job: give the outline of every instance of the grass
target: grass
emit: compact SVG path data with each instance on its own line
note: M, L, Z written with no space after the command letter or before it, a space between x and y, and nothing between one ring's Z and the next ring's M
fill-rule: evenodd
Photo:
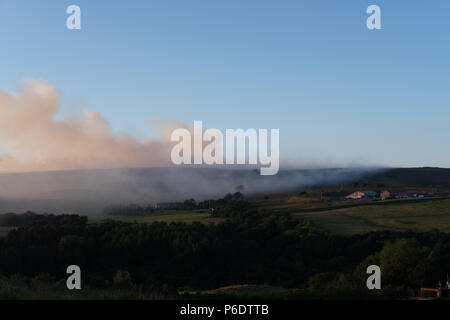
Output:
M367 232L385 230L388 229L381 226L371 224L370 221L366 221L349 217L344 215L339 215L332 213L314 213L310 214L304 213L296 213L298 214L293 214L293 216L306 219L312 222L312 224L316 226L327 230L337 234L347 235L367 233Z
M234 285L220 288L212 290L194 291L183 291L178 293L183 297L191 297L201 299L207 299L213 297L224 298L255 299L273 299L286 297L290 292L291 290L280 287L278 287L267 285Z
M366 233L372 231L392 230L399 231L407 230L424 231L435 229L445 232L450 232L450 200L445 194L440 198L409 199L382 201L363 200L357 201L331 201L322 195L333 191L333 189L323 191L317 190L309 190L307 194L293 193L286 193L272 194L268 197L259 196L250 199L252 205L258 208L262 207L278 212L290 212L294 217L308 219L316 226L330 231L337 234L348 235ZM90 220L91 223L96 223L104 219L110 219L127 222L147 223L160 222L176 222L189 223L198 222L206 224L222 222L224 219L212 217L209 213L196 213L192 211L180 210L166 210L143 216L111 216Z
M199 222L205 224L213 223L217 223L224 220L220 218L212 217L210 213L198 213L190 211L176 210L169 210L167 211L163 211L155 214L142 216L111 216L100 218L90 220L91 223L95 223L99 222L104 219L109 219L126 222L146 223L161 222L165 222L169 223L173 222L190 223Z
M33 280L29 281L19 275L15 275L8 278L0 275L0 300L171 300L177 298L172 295L144 291L139 288L104 288L102 289L86 287L81 290L68 290L64 281L53 282L39 281Z
M450 199L429 199L431 200L401 201L393 201L382 203L378 203L374 202L373 205L368 205L314 212L299 212L292 214L297 217L309 219L313 224L336 233L347 235L372 231L385 230L404 230L427 231L434 229L440 230L444 232L450 232Z

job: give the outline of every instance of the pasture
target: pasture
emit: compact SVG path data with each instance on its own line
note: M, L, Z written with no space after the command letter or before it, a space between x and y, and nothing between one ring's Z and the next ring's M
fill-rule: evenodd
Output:
M224 219L212 217L210 213L197 213L192 211L182 210L166 210L168 211L163 211L152 214L140 216L111 216L92 219L88 219L92 223L96 223L101 221L105 219L122 221L124 222L147 223L161 222L172 223L192 223L197 222L205 224L214 223L218 223Z
M335 233L347 235L372 231L389 230L403 231L403 230L426 231L437 229L444 232L450 232L450 199L437 199L415 200L416 201L407 200L399 200L384 202L378 202L345 208L332 208L328 210L304 212L293 212L293 216L310 220L315 225Z

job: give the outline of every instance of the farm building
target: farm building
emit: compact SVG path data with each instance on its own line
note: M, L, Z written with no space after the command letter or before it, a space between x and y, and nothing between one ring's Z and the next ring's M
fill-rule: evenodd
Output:
M371 198L375 198L377 195L377 193L373 191L357 191L345 197L347 198L345 199L356 199Z
M409 197L419 198L423 198L423 195L413 194L411 194L406 191L400 191L386 190L380 193L380 199L383 200L391 198L402 199L411 198Z
M364 194L364 198L373 198L377 197L378 193L374 191L362 191Z
M356 191L345 197L347 199L362 199L364 197L364 193L360 191Z
M391 192L388 190L384 190L386 191L382 191L380 194L380 199L382 200L389 199L391 196Z
M410 194L406 191L390 191L391 198L392 197L397 199L401 199L408 198L410 197Z
M402 193L398 193L395 197L398 199L405 199L410 197L409 194L410 193L404 192L400 192Z

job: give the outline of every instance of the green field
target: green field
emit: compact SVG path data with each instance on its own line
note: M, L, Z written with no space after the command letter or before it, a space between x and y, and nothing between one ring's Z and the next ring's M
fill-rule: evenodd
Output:
M96 223L101 221L107 219L117 220L125 222L147 223L160 222L168 222L166 223L176 222L191 223L196 222L205 223L203 224L216 223L221 221L224 219L212 217L210 213L197 213L192 211L178 210L168 210L162 212L149 215L141 216L111 216L93 219L89 219L91 223Z
M315 225L339 234L347 234L345 235L382 230L407 230L426 231L434 229L438 229L445 232L450 232L450 199L429 199L425 200L400 200L385 202L386 203L375 202L371 205L364 205L338 209L332 209L324 211L298 212L292 214L297 217L308 219Z
M377 201L367 200L329 203L325 201L320 201L311 191L308 196L300 197L290 193L271 195L269 199L265 200L258 198L251 199L251 203L256 207L261 207L280 212L289 212L295 217L309 220L316 226L337 234L348 235L385 230L401 231L406 230L425 231L436 229L445 232L450 232L450 198L407 199L401 200ZM97 223L107 219L140 223L165 222L169 223L174 222L189 223L198 222L205 224L222 222L224 219L212 217L210 213L199 213L183 210L166 210L149 215L141 216L109 216L100 218L90 219L90 223Z

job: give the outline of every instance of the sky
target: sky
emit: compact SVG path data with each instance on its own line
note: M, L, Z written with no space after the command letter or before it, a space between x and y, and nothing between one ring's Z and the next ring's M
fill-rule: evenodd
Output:
M54 118L59 119L75 114L84 107L101 115L114 132L124 132L140 140L158 135L154 123L177 120L191 126L195 120L200 120L208 128L275 128L280 129L280 146L281 162L288 166L433 166L450 167L450 128L449 124L450 112L450 2L446 0L425 1L289 0L275 1L257 0L190 0L70 1L0 0L0 91L12 93L27 79L37 79L46 82L62 93L61 106ZM81 7L82 30L66 29L66 8L73 3ZM368 30L366 26L366 7L374 4L381 7L381 30Z

